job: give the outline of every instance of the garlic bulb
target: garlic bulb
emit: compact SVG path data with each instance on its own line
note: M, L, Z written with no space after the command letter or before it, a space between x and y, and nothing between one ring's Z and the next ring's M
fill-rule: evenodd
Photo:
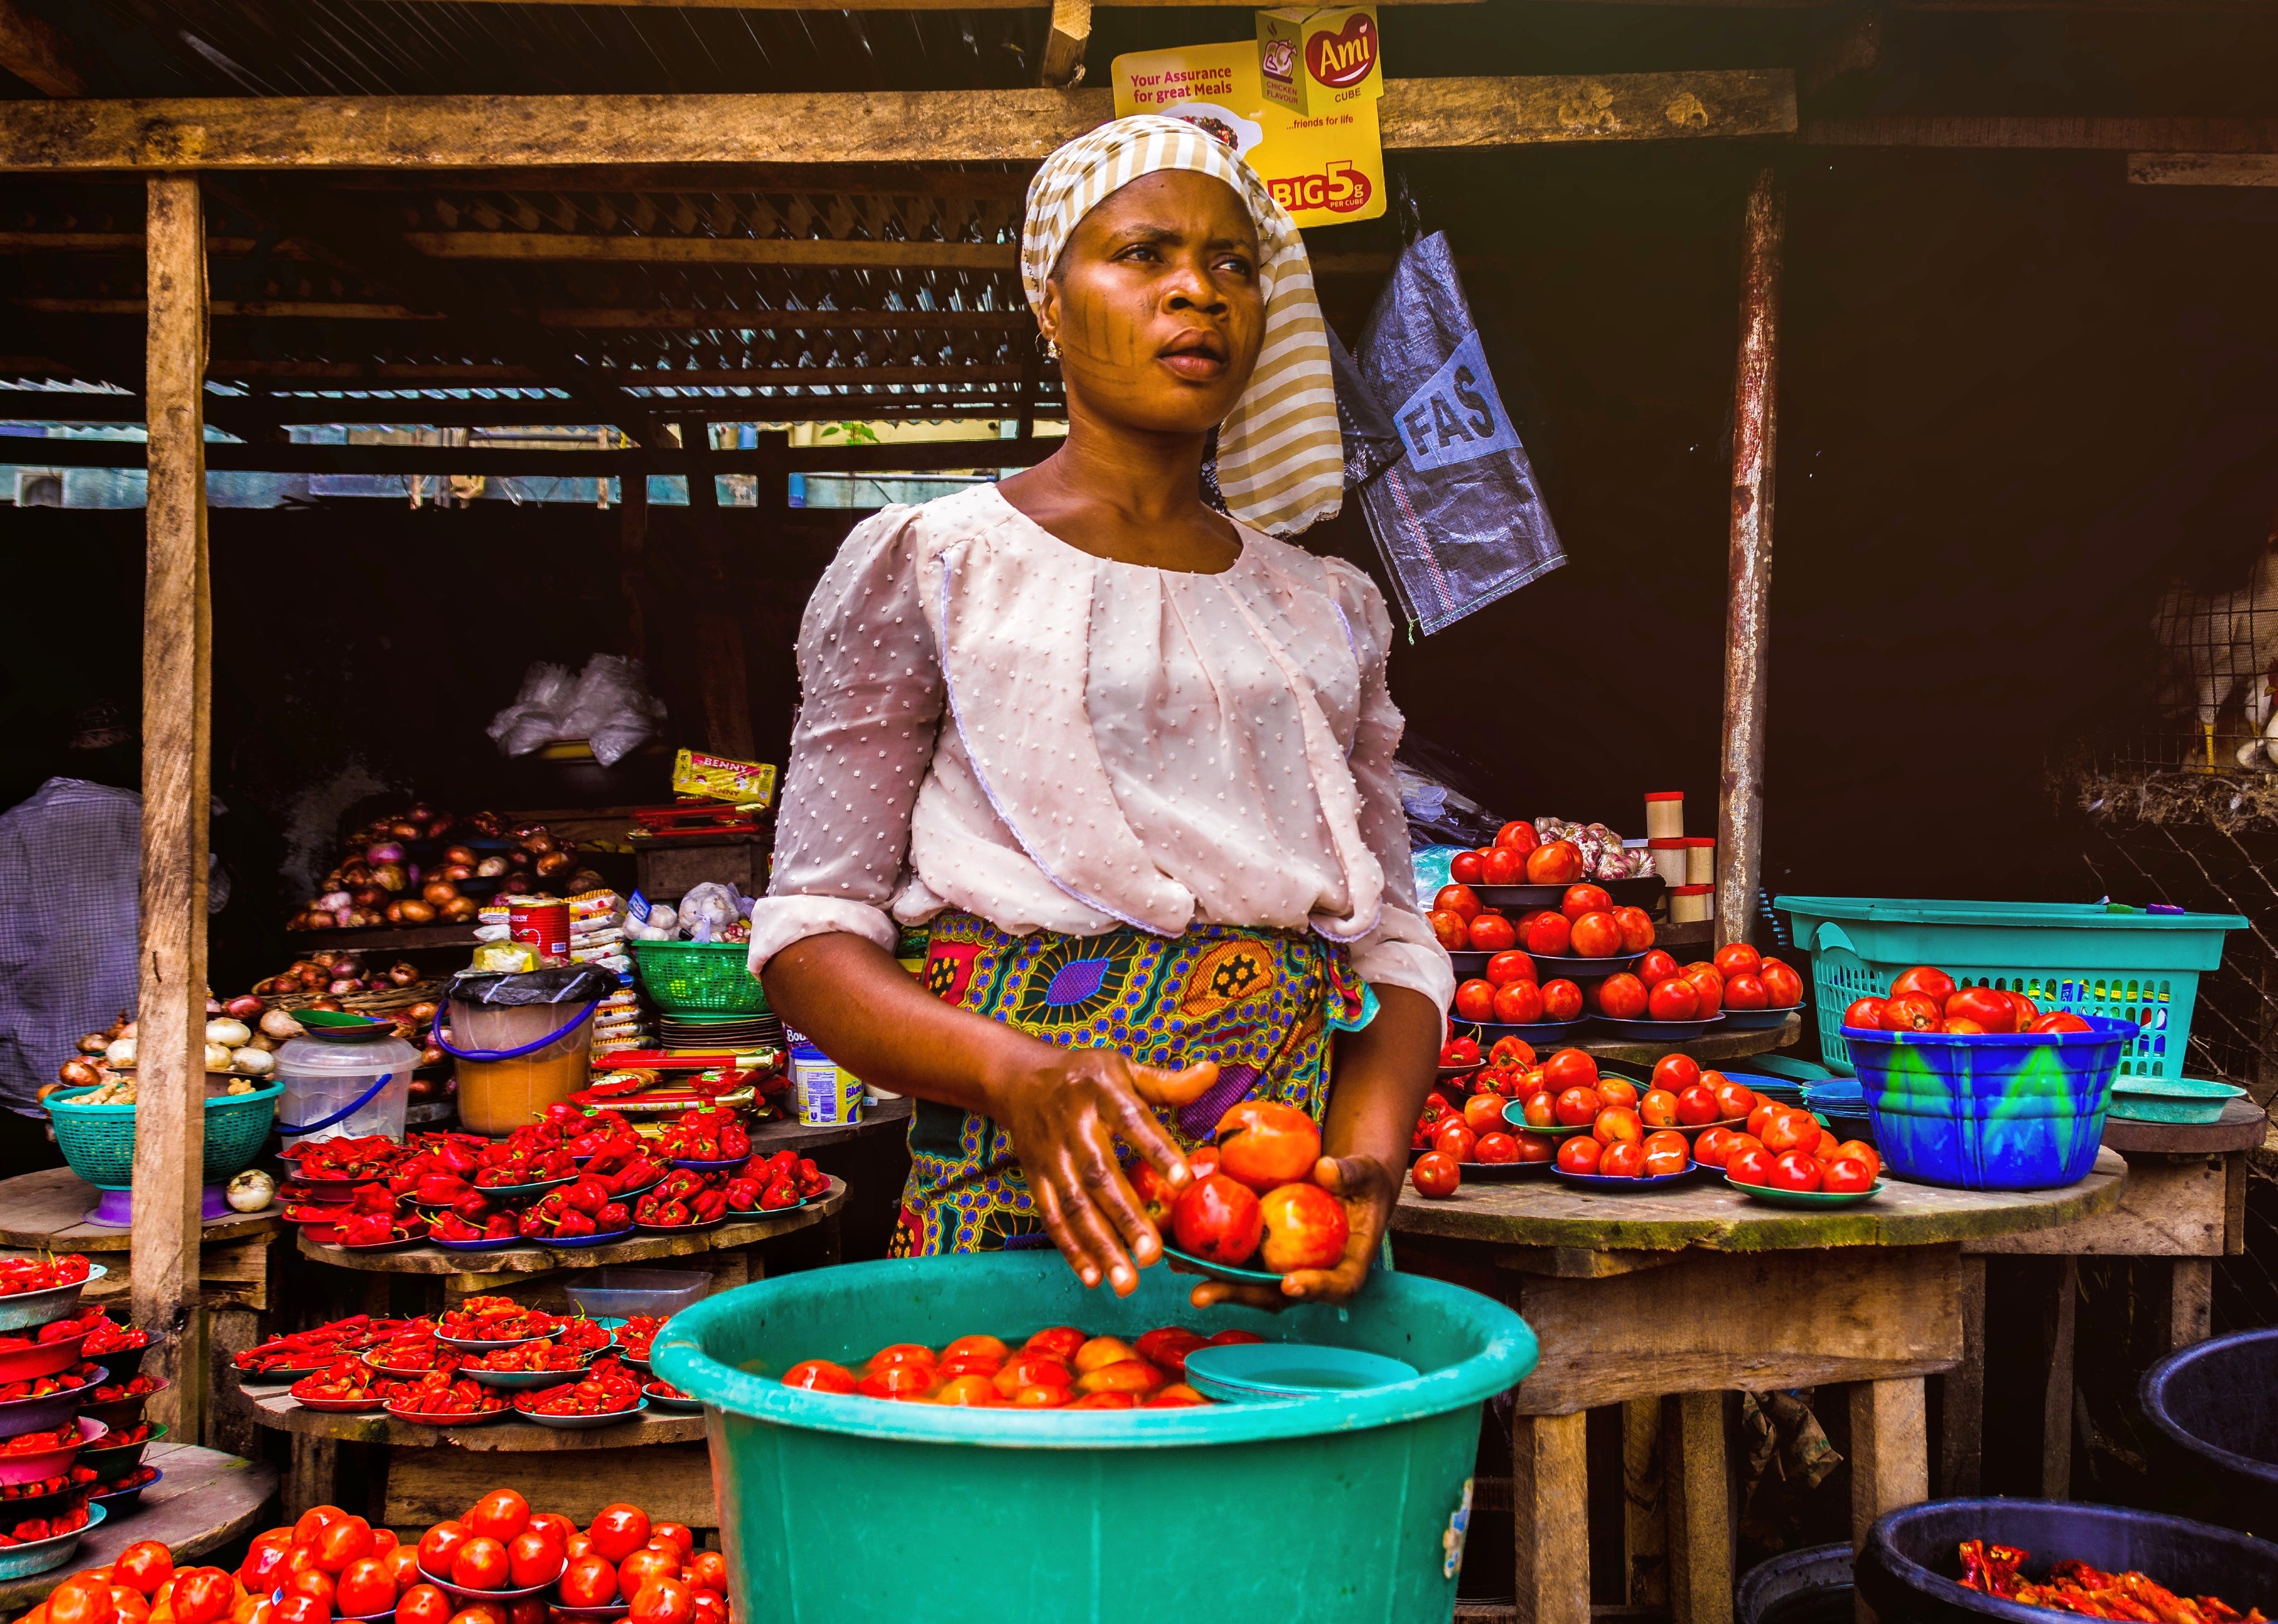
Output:
M275 1193L275 1183L269 1174L256 1168L244 1171L230 1181L226 1191L226 1200L233 1210L242 1213L254 1213L263 1210L271 1203Z
M233 1069L244 1076L266 1077L273 1074L276 1064L274 1053L248 1046L239 1048L233 1054Z
M104 1059L107 1065L113 1067L132 1068L136 1062L136 1039L132 1035L112 1039L105 1047Z
M261 1016L259 1024L263 1033L272 1039L282 1040L304 1035L306 1030L288 1011L282 1009L271 1009Z
M245 1023L233 1018L220 1018L208 1021L204 1034L207 1042L233 1049L243 1046L251 1038L251 1030Z

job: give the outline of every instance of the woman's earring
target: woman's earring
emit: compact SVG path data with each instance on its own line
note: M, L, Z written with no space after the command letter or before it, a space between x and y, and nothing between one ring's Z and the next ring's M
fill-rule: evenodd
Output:
M1040 351L1046 360L1055 361L1059 358L1059 350L1055 339L1039 333L1037 341Z

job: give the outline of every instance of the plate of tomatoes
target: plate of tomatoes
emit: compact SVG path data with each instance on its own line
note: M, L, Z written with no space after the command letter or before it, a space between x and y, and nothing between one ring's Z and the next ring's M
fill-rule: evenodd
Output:
M1285 1103L1248 1099L1235 1103L1220 1117L1210 1141L1188 1155L1193 1180L1174 1191L1143 1157L1131 1166L1135 1191L1166 1237L1166 1252L1185 1266L1220 1279L1246 1283L1275 1283L1292 1271L1330 1268L1342 1260L1350 1235L1345 1204L1312 1178L1322 1153L1319 1130L1308 1112Z
M1747 1130L1713 1140L1705 1133L1698 1143L1703 1162L1723 1166L1726 1183L1745 1196L1771 1204L1803 1207L1844 1207L1870 1200L1884 1189L1880 1153L1862 1140L1840 1141L1808 1107L1784 1106L1768 1100L1748 1119Z
M1605 1138L1595 1129L1589 1137L1574 1137L1561 1144L1553 1172L1561 1181L1579 1187L1619 1194L1637 1194L1663 1189L1692 1178L1701 1169L1682 1137L1672 1130L1657 1130L1640 1139L1622 1138L1620 1129Z

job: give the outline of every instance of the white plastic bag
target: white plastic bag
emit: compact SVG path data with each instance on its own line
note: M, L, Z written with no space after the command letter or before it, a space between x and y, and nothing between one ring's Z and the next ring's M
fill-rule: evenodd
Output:
M587 739L598 762L609 767L646 741L660 735L666 713L664 704L646 690L644 670L638 662L620 655L600 654L592 655L579 676L563 722L565 737Z
M701 943L722 940L726 928L743 916L738 897L732 885L718 882L702 882L690 890L678 906L678 925L690 940Z
M516 701L495 716L486 730L506 756L528 755L548 742L565 736L562 726L576 686L568 667L548 662L534 662L528 667Z

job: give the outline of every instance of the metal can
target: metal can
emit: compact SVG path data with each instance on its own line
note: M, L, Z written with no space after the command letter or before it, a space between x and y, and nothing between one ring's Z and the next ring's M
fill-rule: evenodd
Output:
M567 900L551 900L509 902L508 908L508 940L529 947L536 954L540 968L562 966L570 962L570 915Z

